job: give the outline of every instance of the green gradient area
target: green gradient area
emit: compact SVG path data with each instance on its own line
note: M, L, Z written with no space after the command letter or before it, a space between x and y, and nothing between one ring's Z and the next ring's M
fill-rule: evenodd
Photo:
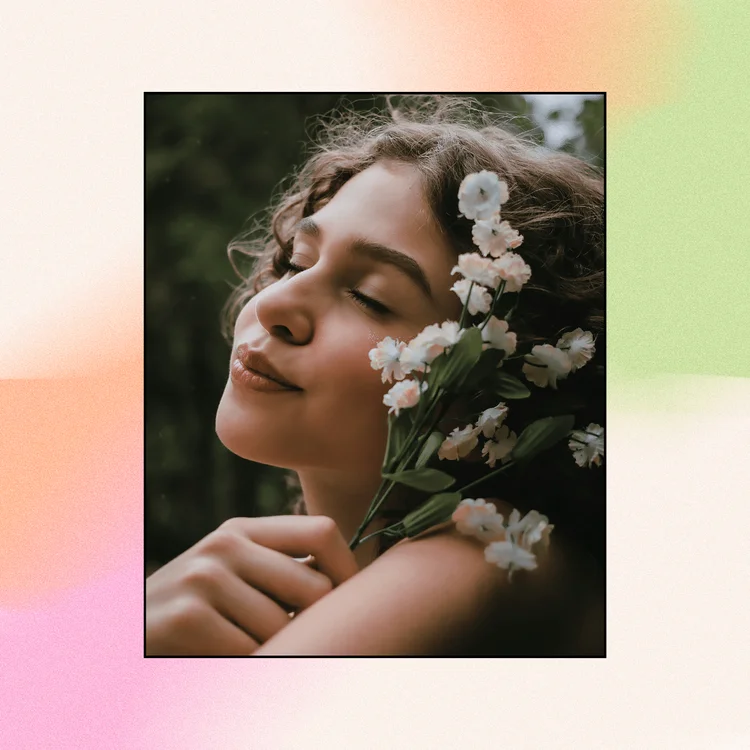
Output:
M746 92L750 20L745 3L692 2L696 33L684 60L675 100L610 131L607 147L607 294L608 370L610 383L661 373L706 374L747 377L750 373L750 347L744 343L750 322L747 282L750 277L750 205L748 185L750 174L750 100Z

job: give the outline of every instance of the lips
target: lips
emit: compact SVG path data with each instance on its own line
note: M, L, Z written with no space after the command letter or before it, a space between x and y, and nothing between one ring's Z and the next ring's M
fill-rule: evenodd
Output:
M259 350L253 350L246 344L240 344L236 350L236 356L248 370L255 372L280 384L288 388L296 390L302 390L302 388L290 381L272 365L266 356Z

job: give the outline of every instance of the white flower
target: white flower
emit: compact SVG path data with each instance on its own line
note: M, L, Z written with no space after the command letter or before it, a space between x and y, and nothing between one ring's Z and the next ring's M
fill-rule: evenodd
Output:
M573 331L565 334L558 340L557 347L567 352L572 364L571 372L574 372L585 365L591 358L595 352L594 340L591 332L578 328Z
M454 346L461 338L465 330L461 328L457 321L448 320L440 324L433 324L428 326L406 345L400 357L401 363L405 373L417 371L422 372L429 372L429 364L449 347Z
M491 438L507 414L508 408L504 402L500 402L496 407L488 408L481 413L476 424L476 428L481 430L485 438Z
M479 172L467 175L461 183L458 194L459 200L459 212L469 219L488 219L499 210L501 204L508 200L508 191L507 184L499 179L498 174L483 170Z
M552 389L557 389L557 379L566 378L571 369L571 362L566 352L547 344L534 346L530 354L525 356L526 364L522 366L522 371L529 380L540 387L545 387L549 385Z
M466 535L473 536L485 543L505 539L505 529L502 515L498 514L495 505L487 502L483 499L464 499L459 504L452 516L452 520L456 523L456 527L459 532Z
M568 445L572 451L577 464L582 467L587 466L590 468L593 464L600 465L602 456L604 455L603 428L599 425L595 423L590 423L585 431L575 431L571 434L571 438Z
M377 344L377 346L369 351L369 356L372 369L382 369L382 382L392 382L393 376L397 380L402 380L406 373L404 372L400 362L400 355L406 347L406 343L395 340L390 337L386 337Z
M484 554L487 562L496 564L500 568L506 569L510 568L509 580L515 567L530 570L537 568L536 556L531 552L522 548L522 547L506 540L507 541L496 541L489 544L485 549Z
M468 311L470 315L475 315L489 312L492 301L492 297L487 289L474 283L468 305ZM454 284L451 288L459 297L463 305L466 304L467 295L469 294L469 289L472 282L467 279L461 279Z
M488 459L487 463L492 469L498 459L502 463L507 463L510 459L510 454L517 441L517 437L516 433L511 431L507 425L503 425L497 429L492 440L485 442L482 451L482 455L487 455Z
M549 524L549 519L535 510L530 510L522 520L519 511L515 508L509 519L507 531L513 541L529 551L533 545L542 541L546 547L549 543L549 535L555 526Z
M415 372L429 372L430 370L426 360L428 360L427 349L415 346L407 346L402 352L400 361L404 373L407 374Z
M438 451L438 456L440 460L446 459L453 460L457 460L466 456L478 445L478 431L473 425L469 425L461 429L455 428L447 438L443 442Z
M391 407L388 413L390 414L394 412L398 418L400 409L409 408L413 407L419 402L420 396L427 388L428 383L422 383L421 391L418 381L409 379L396 383L385 395L383 399L384 404Z
M499 278L506 281L505 292L516 292L520 291L523 285L527 283L531 276L531 269L517 253L507 252L491 262L498 274Z
M467 279L476 283L493 289L497 289L499 282L499 276L498 272L494 267L492 260L484 257L478 253L467 253L459 255L458 265L453 267L451 275L459 272Z
M482 349L492 348L504 350L506 357L511 355L516 351L517 339L516 334L512 332L508 332L508 323L494 316L492 316L484 327L481 332L482 339L485 343Z
M497 214L485 220L476 220L472 229L473 242L477 245L484 256L489 255L496 258L501 256L510 248L517 248L522 242L524 237L511 227L507 221L500 221L500 216Z

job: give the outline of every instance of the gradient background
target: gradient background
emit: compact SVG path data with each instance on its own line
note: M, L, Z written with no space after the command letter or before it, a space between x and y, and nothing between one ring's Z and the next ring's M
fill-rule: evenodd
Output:
M326 748L331 746L449 748L501 743L516 748L750 748L747 690L750 612L745 603L750 571L744 535L750 517L745 463L750 438L750 351L741 335L747 330L750 222L747 211L749 98L745 95L748 19L744 4L703 0L579 0L475 3L341 0L319 4L289 2L274 9L246 2L109 6L83 1L56 15L49 4L34 0L6 12L0 32L2 78L0 272L0 748ZM606 90L608 94L608 658L604 660L420 660L390 659L143 660L142 655L143 371L142 108L143 90L366 90Z

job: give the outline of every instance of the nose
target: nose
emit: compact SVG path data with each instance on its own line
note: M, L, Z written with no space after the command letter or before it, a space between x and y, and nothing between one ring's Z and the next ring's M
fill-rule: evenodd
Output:
M310 299L311 289L305 292L293 288L293 280L278 281L261 291L255 298L255 312L260 325L273 337L294 345L305 345L311 341L313 334L313 325L311 313L308 303Z

